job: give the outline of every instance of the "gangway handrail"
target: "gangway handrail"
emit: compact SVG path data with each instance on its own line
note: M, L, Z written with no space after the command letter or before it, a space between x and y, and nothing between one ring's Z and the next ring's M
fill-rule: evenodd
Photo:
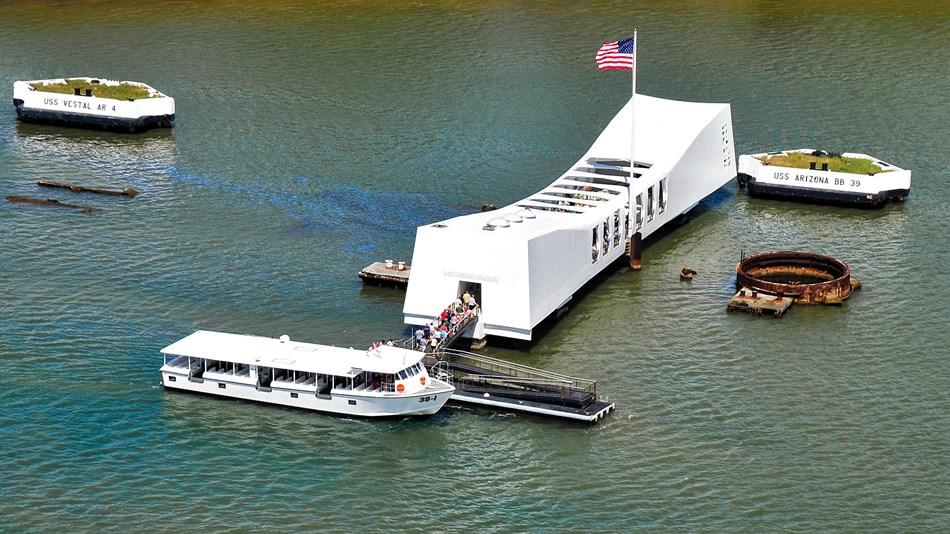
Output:
M539 369L486 356L453 349L447 349L438 354L430 355L441 360L448 360L452 364L472 367L479 370L456 377L456 381L460 383L480 383L490 385L498 385L519 386L525 388L553 388L565 391L573 391L582 393L593 399L597 399L596 381L587 379L579 378ZM484 370L498 375L483 374Z
M555 380L542 378L509 377L493 375L486 375L470 374L465 376L465 380L477 380L490 383L520 382L518 383L558 386L573 387L573 381L561 380Z
M475 310L471 310L468 314L464 315L462 319L449 330L445 338L441 339L436 347L436 352L447 349L468 326L477 320L478 316L477 307Z
M596 384L596 381L589 379L574 377L550 371L543 370L503 360L456 349L446 349L442 351L442 356L448 356L458 358L467 358L475 362L483 363L501 368L515 371L530 376L538 376L578 383Z
M428 354L439 354L457 340L460 336L470 325L478 320L480 310L477 304L473 309L466 308L460 313L461 319L456 323L451 325L444 338L437 338L437 343L433 346L428 345L434 336L439 336L439 331L434 329L430 329L430 337L424 340L427 344L421 348L416 345L418 338L413 337L404 345L408 348L424 350ZM438 323L438 316L429 324L433 325ZM453 308L455 304L451 302L445 309Z

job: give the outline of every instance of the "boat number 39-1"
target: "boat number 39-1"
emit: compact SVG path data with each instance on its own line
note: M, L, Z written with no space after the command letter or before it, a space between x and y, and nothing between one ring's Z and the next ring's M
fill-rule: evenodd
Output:
M422 403L426 402L435 401L437 398L437 396L425 396L419 398L419 402Z

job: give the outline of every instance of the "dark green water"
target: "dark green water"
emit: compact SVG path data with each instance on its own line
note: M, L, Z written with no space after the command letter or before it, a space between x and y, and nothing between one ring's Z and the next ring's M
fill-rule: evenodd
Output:
M3 202L0 213L0 529L11 532L180 530L477 531L940 531L950 523L950 409L947 175L950 171L950 7L944 2L729 2L469 3L309 2L34 2L0 3L0 83L7 105L0 110L0 193L60 198L105 208L98 216ZM731 183L701 205L687 222L648 244L642 273L614 274L595 288L530 349L488 349L488 354L598 380L598 391L619 405L606 421L592 427L452 408L425 420L362 421L168 392L159 387L160 349L199 327L357 346L401 332L402 292L361 287L356 271L383 258L410 259L415 226L524 197L549 183L578 158L630 95L627 73L597 71L592 57L602 41L625 37L639 28L639 92L667 98L732 103L737 154L798 147L865 152L914 171L909 201L872 211L754 200ZM175 130L126 136L18 124L10 101L14 80L87 75L147 82L177 99ZM776 249L811 250L845 260L865 286L840 308L794 308L780 321L725 313L740 255ZM138 189L138 199L98 198L37 189L38 178ZM699 272L691 284L677 280L683 264Z

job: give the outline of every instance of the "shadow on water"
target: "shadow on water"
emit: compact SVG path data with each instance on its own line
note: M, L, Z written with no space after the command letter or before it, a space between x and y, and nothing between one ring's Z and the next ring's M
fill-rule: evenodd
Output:
M18 122L14 126L15 134L11 141L13 150L29 160L43 161L52 179L99 172L108 179L122 178L135 179L154 167L170 167L176 156L176 139L170 130L156 130L135 134L121 134Z
M148 142L154 139L164 139L174 137L174 128L161 128L151 129L143 132L127 133L112 132L104 130L80 128L37 123L13 120L14 134L22 136L53 136L75 140L92 139L103 139L114 140L120 143L137 143Z

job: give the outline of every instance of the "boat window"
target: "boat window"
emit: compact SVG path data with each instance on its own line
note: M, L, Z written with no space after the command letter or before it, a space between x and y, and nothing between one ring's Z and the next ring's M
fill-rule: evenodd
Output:
M606 255L609 253L610 245L610 240L609 219L606 219L603 224L603 254Z
M285 369L275 368L274 371L274 380L280 382L293 382L293 371Z
M597 262L598 257L598 228L595 226L592 230L592 264Z

